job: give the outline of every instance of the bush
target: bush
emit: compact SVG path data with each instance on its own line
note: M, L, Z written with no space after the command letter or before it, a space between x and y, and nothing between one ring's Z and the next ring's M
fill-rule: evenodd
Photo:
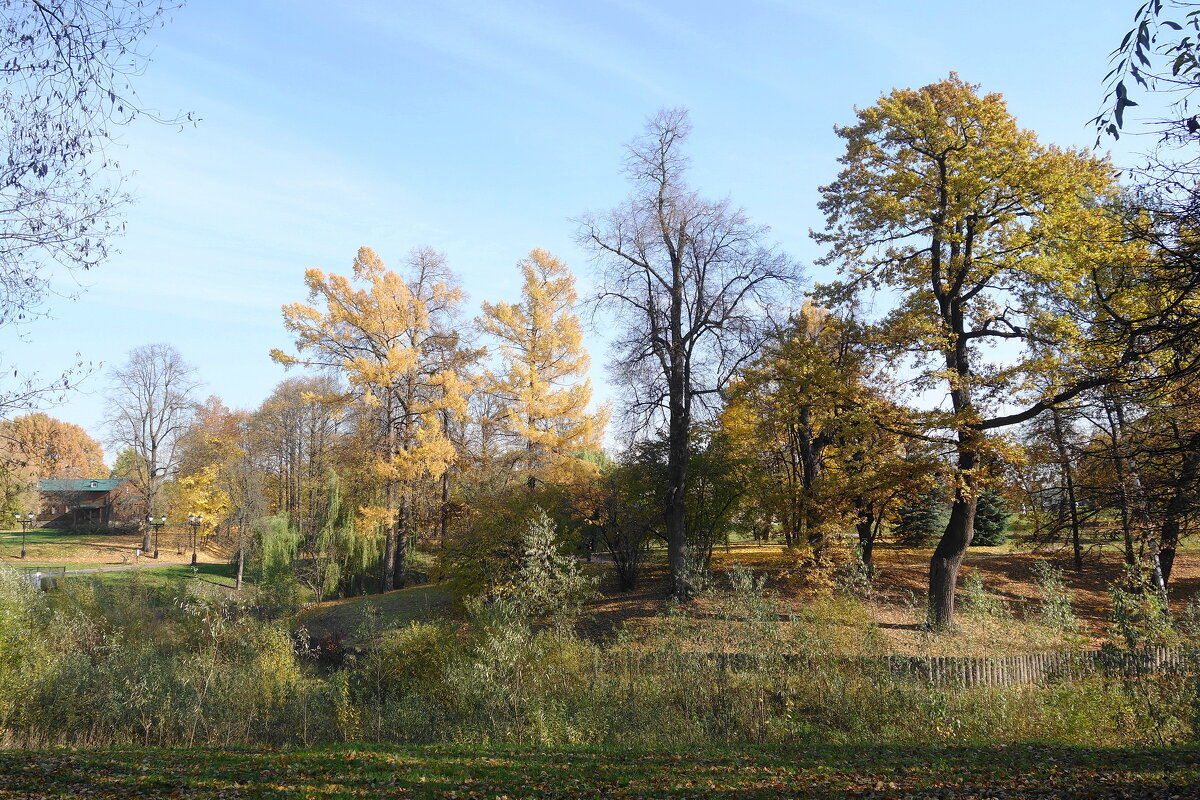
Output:
M1001 598L987 590L982 579L982 575L978 569L971 569L965 576L963 580L963 602L964 610L971 614L986 617L998 617L1007 615L1007 607Z
M517 612L529 618L553 617L556 622L565 622L576 616L583 602L595 595L598 580L584 575L577 559L561 552L557 544L553 523L544 511L538 510L527 525L521 540L521 556L518 569L506 587L505 598Z
M871 744L998 743L1034 740L1100 746L1124 744L1132 731L1168 744L1186 737L1197 694L1185 678L1139 674L1129 681L1099 677L1047 686L988 687L936 686L891 672L881 650L861 647L874 631L862 603L850 596L817 597L791 617L759 576L739 567L730 576L729 589L676 609L635 637L625 633L603 643L588 642L566 626L533 627L512 596L489 604L477 600L468 626L426 622L374 633L366 653L326 676L297 659L295 642L281 626L258 619L258 609L201 595L197 584L174 597L126 584L61 593L38 593L12 572L0 570L0 733L10 745L290 746L343 741L499 743L673 748L750 742ZM1164 641L1162 610L1128 594L1116 598L1118 630L1129 650ZM530 560L530 574L560 575L556 557ZM543 524L529 531L530 543L550 541ZM528 578L544 588L557 580Z
M1035 561L1032 567L1041 601L1041 616L1043 624L1057 632L1072 633L1078 632L1079 623L1072 610L1073 593L1064 583L1062 570L1045 560Z

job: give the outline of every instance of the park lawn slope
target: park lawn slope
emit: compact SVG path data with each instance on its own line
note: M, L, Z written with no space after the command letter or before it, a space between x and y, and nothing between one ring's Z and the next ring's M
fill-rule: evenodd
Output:
M196 565L178 564L103 571L67 577L86 579L108 584L123 584L133 582L141 582L147 585L165 587L183 585L186 581L196 580L212 585L232 589L235 585L236 565L225 563L199 563Z
M445 616L451 612L452 598L448 593L431 584L426 584L379 594L328 601L311 606L290 618L287 624L293 628L303 628L312 636L319 638L336 638L350 643L358 641L373 628L380 630Z
M344 746L294 751L179 749L52 750L0 752L0 798L94 797L263 798L345 798L378 797L449 798L515 797L696 798L714 797L1037 798L1076 796L1107 798L1193 797L1200 793L1200 752L1193 748L1153 749L1098 749L1037 746L888 748L822 746L802 748L729 748L689 754L591 750L542 750L529 748Z

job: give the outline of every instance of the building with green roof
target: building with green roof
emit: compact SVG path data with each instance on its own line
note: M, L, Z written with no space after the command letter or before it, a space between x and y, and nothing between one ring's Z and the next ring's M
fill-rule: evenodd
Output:
M72 527L92 525L106 526L116 521L121 507L128 506L132 487L129 481L121 479L46 479L38 481L40 508L37 518L40 525L48 527Z

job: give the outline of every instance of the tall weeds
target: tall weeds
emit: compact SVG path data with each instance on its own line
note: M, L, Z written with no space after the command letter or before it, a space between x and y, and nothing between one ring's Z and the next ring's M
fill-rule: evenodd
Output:
M475 607L469 624L421 623L377 632L364 655L324 672L291 634L245 607L188 590L175 594L135 586L84 588L48 594L35 591L11 573L0 571L0 730L7 745L302 745L342 741L457 742L680 747L718 742L843 743L1003 742L1033 740L1111 745L1125 743L1129 725L1154 725L1169 710L1174 720L1189 716L1193 696L1156 693L1154 704L1134 704L1120 684L1099 679L1054 685L1010 688L937 687L889 672L887 660L862 653L808 615L787 617L756 575L737 569L728 589L673 613L645 632L598 642L579 637L570 626L532 621L507 601ZM830 597L820 603L854 604L853 598ZM862 626L852 636L871 638L871 628ZM1188 729L1171 728L1170 737L1190 736Z

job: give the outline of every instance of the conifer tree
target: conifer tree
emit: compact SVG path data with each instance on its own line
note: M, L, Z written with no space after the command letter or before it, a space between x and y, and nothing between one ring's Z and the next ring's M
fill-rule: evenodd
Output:
M375 461L373 470L382 487L382 504L365 508L367 521L379 523L386 531L382 581L385 592L395 587L404 574L418 491L437 481L457 456L445 429L446 414L464 414L466 384L460 371L467 359L455 317L463 295L440 255L430 250L416 250L410 257L407 279L388 269L371 249L362 247L353 264L353 279L310 268L304 277L312 299L324 301L324 311L298 302L284 307L285 327L296 335L296 357L274 349L272 358L286 365L303 365L342 370L374 428Z
M977 502L974 537L971 545L986 546L998 546L1008 541L1008 523L1010 515L1007 509L1003 496L991 488L983 490Z
M526 484L531 487L539 482L558 483L569 480L575 469L589 466L572 455L580 451L599 448L607 416L605 412L590 413L591 383L587 376L590 360L582 345L581 324L574 308L576 300L575 279L568 267L546 250L536 249L518 264L524 278L521 301L516 304L483 302L481 324L485 332L499 339L503 362L499 373L486 375L483 388L498 400L497 422L502 435L512 441L515 466Z
M901 543L912 546L922 546L938 541L949 519L949 494L945 488L939 485L927 489L914 499L905 503L898 509L896 520L891 532L893 537Z

